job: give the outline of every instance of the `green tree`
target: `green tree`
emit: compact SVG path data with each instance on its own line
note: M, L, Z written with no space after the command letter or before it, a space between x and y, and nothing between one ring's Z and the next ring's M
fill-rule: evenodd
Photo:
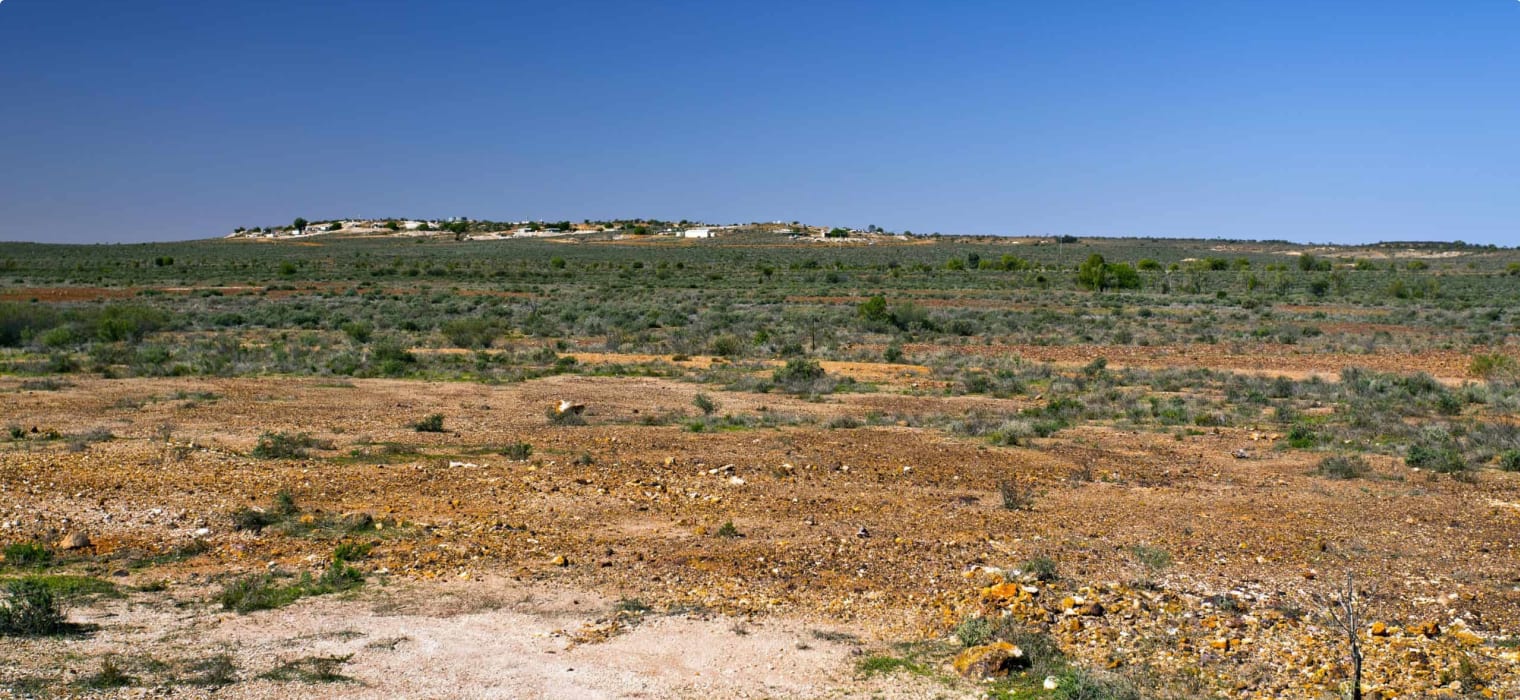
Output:
M293 228L300 232L304 232L309 222L305 219L300 217L294 218Z
M1104 258L1101 254L1093 253L1078 268L1077 280L1080 286L1102 292L1109 286L1108 267Z
M1120 289L1138 289L1140 285L1140 278L1137 270L1127 263L1106 264L1106 269L1109 276L1111 286Z
M887 303L883 295L876 295L859 305L857 309L858 315L867 322L876 323L886 322L891 319L887 309Z

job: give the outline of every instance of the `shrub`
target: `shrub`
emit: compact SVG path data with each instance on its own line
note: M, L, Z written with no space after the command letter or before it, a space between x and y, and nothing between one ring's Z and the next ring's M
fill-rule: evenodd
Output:
M1295 425L1290 430L1287 436L1288 445L1293 448L1300 449L1308 449L1313 447L1318 443L1319 439L1315 432L1307 426L1301 425Z
M3 562L6 566L18 568L27 567L42 567L52 560L52 552L39 542L24 542L7 545L0 551L3 555Z
M561 411L556 407L551 407L546 411L546 415L551 425L562 426L583 426L587 423L580 414L571 410Z
M251 531L259 534L265 528L282 522L299 514L300 509L289 492L281 489L273 498L269 509L243 508L233 512L231 517L234 531Z
M0 347L18 347L34 336L64 323L58 312L49 306L32 304L10 303L0 303Z
M415 422L412 426L416 432L440 433L445 432L444 423L445 417L441 414L434 413L427 416Z
M352 342L363 345L368 343L373 337L373 327L370 323L359 321L351 321L342 325L341 329Z
M280 519L289 518L298 515L301 509L298 507L289 491L285 490L280 490L275 495L272 500L270 512Z
M337 671L353 657L349 654L340 656L312 656L285 662L258 677L262 679L284 682L295 681L312 684L317 683L327 683L346 682L354 679Z
M501 328L493 321L482 318L465 318L447 321L440 327L440 331L453 346L464 348L482 348L489 347L502 333Z
M338 545L334 550L332 557L332 561L342 563L358 561L367 557L372 549L373 545L367 542L345 542Z
M1030 575L1042 582L1050 582L1058 579L1058 563L1053 559L1046 556L1038 556L1026 562L1020 567L1023 572Z
M333 445L330 441L319 440L306 433L265 432L260 437L251 454L254 458L267 459L298 459L307 457L310 448L332 449Z
M1408 466L1432 470L1437 473L1453 474L1467 471L1468 465L1455 440L1445 428L1432 427L1424 430L1407 450L1405 460Z
M693 405L699 409L705 415L711 416L717 410L718 404L706 394L698 392L693 399Z
M740 354L742 347L742 340L733 334L721 334L713 339L709 345L709 350L712 355L724 357L732 357Z
M282 607L302 597L322 595L349 590L363 585L364 579L362 573L342 560L335 557L319 577L314 577L308 572L303 573L299 579L290 585L278 585L276 575L267 573L255 574L236 579L224 586L217 599L224 609L242 613Z
M1499 468L1504 471L1515 472L1520 471L1520 450L1511 449L1503 452L1499 455L1498 462Z
M27 579L7 581L3 590L3 598L0 602L0 635L23 636L39 636L63 633L69 629L69 625L54 592L44 583Z
M1361 477L1367 472L1369 468L1366 462L1360 456L1352 455L1337 455L1324 458L1319 464L1317 471L1320 475L1336 479L1349 479Z
M786 365L773 372L773 381L784 391L795 394L827 393L835 389L817 360L795 358L787 361Z
M1023 487L1013 480L1003 480L998 483L997 487L1001 497L1002 507L1006 510L1026 510L1031 509L1034 501L1033 489L1027 487Z
M225 586L217 597L223 609L244 613L260 610L277 608L292 602L300 596L293 588L283 588L276 586L274 576L270 574L255 574L236 579Z
M81 678L79 683L84 687L96 690L106 690L130 686L136 683L137 679L127 674L117 662L114 656L108 656L103 660L100 671L94 674Z
M725 538L737 538L742 536L732 521L727 521L715 531L717 536Z
M231 518L234 531L251 531L257 533L261 532L265 528L278 522L276 518L264 511L252 508L242 508L232 513Z
M983 616L974 616L967 618L957 625L954 631L956 637L964 647L970 648L984 644L991 636L995 628L995 622Z
M1464 405L1462 398L1455 393L1443 390L1438 396L1435 405L1437 412L1442 415L1448 416L1452 416L1460 414Z
M1130 548L1132 556L1151 571L1159 571L1169 567L1172 562L1172 555L1162 548L1146 545L1137 545Z
M852 416L844 415L832 417L825 426L829 429L853 429L861 427L861 422Z
M786 384L800 382L811 382L827 375L817 361L809 359L793 359L788 361L784 367L775 371L772 379L779 384Z
M989 436L989 440L994 444L1010 446L1018 446L1026 444L1030 438L1037 434L1035 427L1030 422L1023 420L1010 420L1004 422L994 431Z
M1492 354L1481 354L1474 356L1469 366L1469 372L1475 376L1485 379L1510 376L1514 375L1517 369L1515 360L1507 355L1496 353Z
M186 680L190 685L213 688L229 685L237 682L236 666L229 654L219 654L209 658L194 662L188 665L187 670L193 674Z
M529 459L534 451L530 443L522 442L517 442L506 446L499 452L504 456L517 461L523 461Z

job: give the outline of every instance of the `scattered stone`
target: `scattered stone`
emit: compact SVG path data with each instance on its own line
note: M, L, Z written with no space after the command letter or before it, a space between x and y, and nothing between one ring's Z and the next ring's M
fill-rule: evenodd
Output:
M1028 668L1030 664L1022 649L1010 643L1000 641L995 643L970 648L960 653L953 661L954 669L964 677L976 680L1006 676L1008 673Z
M94 545L86 532L76 530L58 542L57 549L68 551L90 548Z
M569 564L569 560L563 555L556 555L550 562L552 566L561 567L567 567Z

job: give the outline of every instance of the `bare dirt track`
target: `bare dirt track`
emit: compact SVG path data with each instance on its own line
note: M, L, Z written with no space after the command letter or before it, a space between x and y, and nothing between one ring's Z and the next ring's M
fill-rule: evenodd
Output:
M1300 616L1311 594L1347 569L1380 583L1377 618L1400 630L1370 662L1375 684L1423 693L1454 681L1459 651L1489 687L1515 692L1514 660L1483 640L1505 639L1520 627L1513 532L1520 518L1520 477L1484 471L1474 484L1432 478L1387 458L1372 458L1375 478L1337 482L1310 475L1311 456L1274 450L1270 437L1241 427L1178 436L1086 425L1024 447L1002 447L904 425L827 429L830 419L881 412L964 414L973 406L1014 408L1029 400L845 393L817 401L772 394L713 392L722 413L769 418L769 427L692 432L670 416L689 415L698 386L664 379L561 376L508 385L380 380L257 379L75 379L56 391L32 391L4 379L9 420L28 434L0 452L0 521L7 542L88 531L95 545L75 563L125 585L165 581L168 589L85 605L76 614L102 628L89 640L57 642L5 641L12 677L48 675L65 647L83 670L123 644L143 653L177 657L233 648L249 677L286 655L354 653L341 671L365 685L331 691L442 695L452 682L490 691L492 667L504 696L602 696L870 694L882 677L855 675L848 648L808 639L812 628L845 629L871 645L940 636L969 612L990 608L1048 625L1074 656L1096 666L1194 672L1204 690L1235 686L1260 695L1313 696L1333 690L1339 677L1335 638ZM375 581L351 598L319 598L242 618L210 602L230 572L319 569L341 538L233 531L229 514L270 500L281 489L315 519L360 511L389 524L361 566ZM562 628L587 643L541 668L482 666L426 640L475 639L504 657L565 652L536 635ZM1036 556L1059 561L1060 579L1011 593L963 575L980 567L1015 568ZM467 613L402 620L373 612L391 594L407 610L464 588L497 601ZM307 432L332 445L300 460L249 457L262 433ZM193 557L143 568L122 563L128 552L163 553L199 539L208 547ZM657 634L705 641L638 664L640 641ZM105 427L116 437L75 451L41 436ZM544 410L564 399L586 403L585 426L551 426ZM639 600L662 612L623 626L612 607L619 600ZM913 676L893 686L913 696L966 691ZM997 486L1006 481L1034 494L1030 510L1005 509ZM357 626L352 640L277 644L344 625ZM588 613L501 601L581 599ZM410 424L433 412L445 415L445 433L418 433ZM1079 614L1066 598L1102 600L1108 614ZM252 696L278 694L278 684L252 680L235 688ZM532 457L514 461L497 451L518 441L532 444ZM587 682L554 670L564 658L577 658ZM400 669L429 663L442 675L418 680ZM691 669L735 683L711 686L680 674ZM363 646L393 635L412 640L384 651ZM731 632L744 619L764 631L748 636ZM1405 633L1429 621L1443 634ZM1164 566L1137 554L1164 549ZM182 630L156 637L136 628Z

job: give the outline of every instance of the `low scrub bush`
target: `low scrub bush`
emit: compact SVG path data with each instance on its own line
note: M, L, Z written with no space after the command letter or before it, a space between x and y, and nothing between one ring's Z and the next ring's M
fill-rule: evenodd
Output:
M533 453L533 449L532 445L526 442L518 442L507 445L500 450L500 454L516 461L523 461L529 459Z
M278 576L270 573L254 574L236 579L225 586L218 596L218 601L224 609L240 613L279 608L303 597L322 595L354 589L363 585L364 577L359 571L342 560L335 557L323 572L315 577L309 572L305 572L293 583L282 585Z
M267 459L298 459L307 457L309 449L333 449L333 442L315 438L306 433L266 432L260 436L251 454L254 458Z
M1320 461L1316 472L1323 476L1336 479L1351 479L1361 477L1369 471L1369 467L1365 460L1359 456L1353 455L1337 455L1327 457Z
M57 597L51 588L42 582L26 579L7 581L0 597L0 635L15 636L40 636L58 634L68 631L70 627Z
M46 546L38 542L23 542L6 545L0 552L3 556L3 564L8 567L18 568L35 567L41 567L47 565L52 559L53 554Z
M416 432L440 433L445 432L444 424L445 418L442 414L435 413L418 420L412 426Z

